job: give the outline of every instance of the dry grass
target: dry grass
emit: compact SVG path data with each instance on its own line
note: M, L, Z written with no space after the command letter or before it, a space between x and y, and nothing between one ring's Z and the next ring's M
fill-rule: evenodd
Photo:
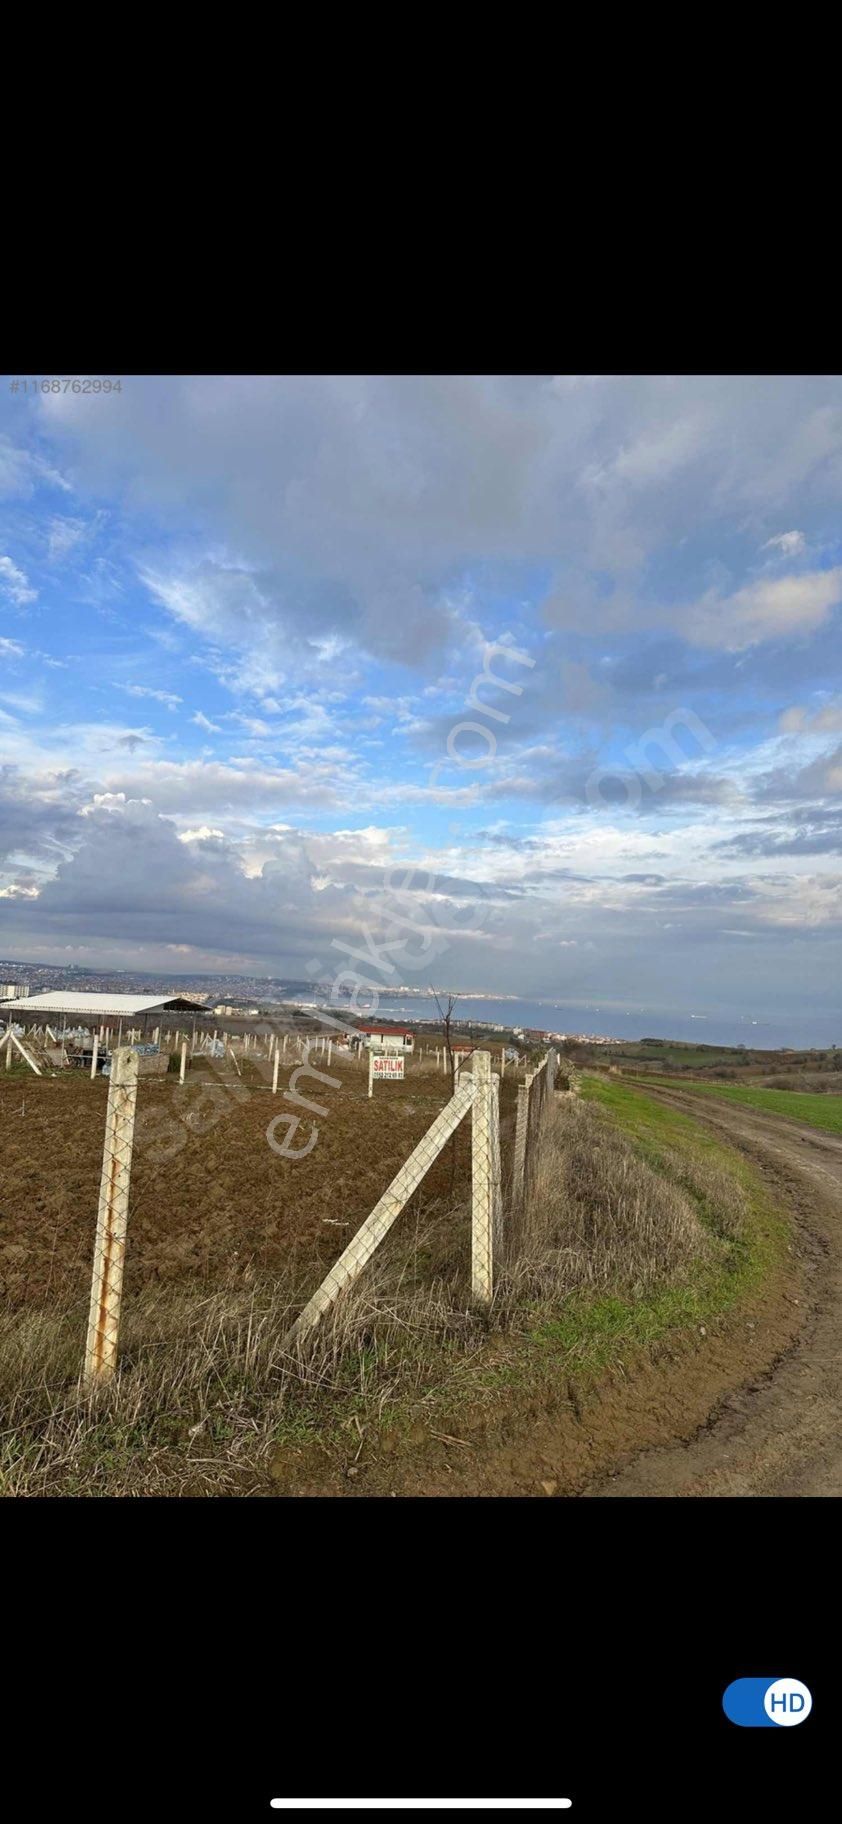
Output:
M222 1493L260 1484L280 1432L313 1432L323 1421L415 1394L442 1370L442 1344L480 1346L486 1327L467 1310L469 1212L432 1206L420 1212L399 1246L384 1246L354 1291L343 1298L303 1352L284 1347L291 1322L324 1270L314 1262L296 1283L241 1268L208 1292L181 1286L142 1289L123 1303L119 1372L110 1386L86 1394L79 1381L88 1307L77 1301L0 1314L0 1492L7 1494Z
M185 1494L244 1492L267 1487L267 1468L280 1437L312 1440L327 1428L346 1427L352 1439L388 1411L399 1414L472 1371L483 1358L489 1325L469 1310L469 1212L433 1202L398 1224L351 1294L346 1294L303 1351L288 1352L283 1344L293 1317L321 1275L312 1262L286 1281L242 1268L217 1287L146 1287L125 1300L119 1374L93 1397L82 1392L78 1381L87 1312L79 1302L0 1316L0 1490L8 1494ZM571 1099L552 1108L545 1129L542 1161L532 1197L500 1278L490 1325L501 1329L528 1330L538 1312L558 1313L571 1293L610 1291L643 1298L657 1288L683 1282L717 1247L717 1237L737 1232L742 1216L734 1180L713 1161L689 1165L678 1152L665 1175L647 1165L601 1110Z
M548 1122L534 1188L507 1267L503 1290L510 1307L528 1298L543 1305L557 1305L575 1291L611 1292L642 1298L659 1287L680 1282L695 1265L709 1257L713 1244L699 1208L704 1198L732 1210L741 1193L730 1175L712 1161L694 1161L691 1169L684 1154L676 1153L668 1163L669 1175L648 1165L600 1108L573 1098L557 1106ZM701 1180L707 1176L711 1180L705 1193Z

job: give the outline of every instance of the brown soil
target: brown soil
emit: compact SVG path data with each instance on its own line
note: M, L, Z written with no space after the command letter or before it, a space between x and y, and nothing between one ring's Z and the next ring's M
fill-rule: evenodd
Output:
M285 1451L273 1478L250 1480L250 1493L407 1495L842 1494L842 1139L791 1122L649 1085L645 1088L718 1132L753 1158L795 1223L787 1266L705 1336L686 1336L628 1358L590 1388L572 1374L533 1398L512 1394L501 1414L465 1411L446 1437L422 1422L390 1453L364 1439L350 1444L344 1461L320 1451ZM195 1089L180 1092L176 1079L141 1083L138 1110L173 1123L187 1137L182 1149L163 1162L147 1140L135 1149L127 1258L127 1287L162 1280L212 1281L251 1261L263 1269L285 1271L297 1255L308 1272L330 1265L447 1098L445 1079L411 1067L405 1084L379 1086L370 1102L361 1068L342 1063L338 1091L303 1082L301 1089L327 1105L317 1145L306 1158L285 1161L266 1145L266 1124L284 1105L247 1064L243 1102L226 1097L223 1117L202 1137L177 1122ZM108 1085L79 1076L40 1080L15 1074L0 1080L0 1293L16 1305L88 1291ZM425 1181L425 1197L450 1199L450 1162L446 1152ZM469 1132L460 1129L457 1192L468 1183ZM503 1085L505 1135L511 1134L515 1084ZM507 1350L507 1338L490 1336L488 1350Z
M725 1104L699 1109L697 1099L663 1091L664 1098L716 1130L753 1159L795 1222L788 1265L716 1329L629 1360L589 1391L570 1380L547 1399L511 1410L498 1425L474 1428L468 1416L446 1443L419 1426L404 1461L362 1452L347 1468L302 1453L297 1468L286 1458L282 1492L407 1495L781 1495L842 1493L842 1153L842 1140Z
M182 1090L176 1077L140 1081L126 1261L126 1291L149 1282L186 1278L210 1283L249 1263L269 1271L299 1270L315 1284L352 1236L447 1099L446 1077L409 1063L405 1082L378 1085L369 1101L365 1071L357 1064L333 1062L330 1073L342 1082L334 1091L308 1077L299 1081L298 1092L328 1109L322 1118L297 1109L303 1120L292 1144L306 1143L315 1119L319 1141L305 1158L281 1158L267 1145L266 1127L274 1115L290 1108L281 1095L290 1071L282 1072L276 1097L253 1064L245 1063L243 1081L230 1074L222 1081L198 1064ZM54 1078L0 1074L0 1296L17 1305L86 1292L90 1284L108 1084L69 1072ZM206 1134L193 1133L180 1118L189 1107L201 1111L200 1084L213 1085L215 1123ZM424 1202L449 1197L451 1164L447 1147L423 1183ZM456 1136L457 1195L465 1190L470 1172L470 1128L463 1123ZM504 1145L511 1133L516 1086L504 1079L502 1099Z

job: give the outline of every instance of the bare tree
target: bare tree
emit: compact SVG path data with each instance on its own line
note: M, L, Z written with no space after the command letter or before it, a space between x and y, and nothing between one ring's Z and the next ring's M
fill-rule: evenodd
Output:
M431 991L437 1007L441 1021L448 1064L452 1094L455 1089L455 1066L452 1042L452 1017L457 998L450 992L441 999L438 992L431 986Z

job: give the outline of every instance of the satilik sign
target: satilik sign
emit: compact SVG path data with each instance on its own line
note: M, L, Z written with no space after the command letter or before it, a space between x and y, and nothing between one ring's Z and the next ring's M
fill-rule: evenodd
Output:
M404 1080L404 1056L391 1053L377 1053L372 1050L369 1054L369 1072L368 1093L370 1098L373 1093L373 1084L375 1080Z

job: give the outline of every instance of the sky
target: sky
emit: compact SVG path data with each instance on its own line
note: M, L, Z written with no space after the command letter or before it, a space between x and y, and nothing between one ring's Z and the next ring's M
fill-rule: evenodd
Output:
M331 977L346 966L380 985L440 985L703 1017L834 1018L839 1011L842 818L842 379L835 376L124 376L119 392L17 391L6 376L0 407L0 954L25 960L93 967Z

